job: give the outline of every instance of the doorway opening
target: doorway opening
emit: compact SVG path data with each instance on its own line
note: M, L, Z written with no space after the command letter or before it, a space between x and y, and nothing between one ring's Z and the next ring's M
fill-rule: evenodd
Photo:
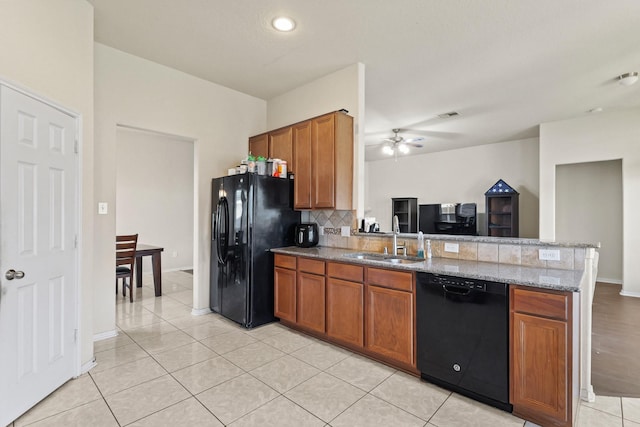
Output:
M162 270L162 294L169 294L183 303L193 306L193 281L184 282L178 279L184 275L173 273L196 268L193 255L194 237L194 141L189 138L149 130L117 125L116 170L116 234L138 234L138 243L165 248L161 256ZM151 257L143 257L142 267L144 273L152 273ZM145 289L147 293L144 298L154 296ZM144 274L145 280L152 275Z

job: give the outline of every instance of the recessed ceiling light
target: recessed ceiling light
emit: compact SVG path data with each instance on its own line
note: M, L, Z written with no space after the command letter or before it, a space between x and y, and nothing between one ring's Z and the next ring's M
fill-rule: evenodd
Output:
M628 86L632 85L638 81L638 72L629 72L618 76L618 80L621 85Z
M603 111L603 108L601 107L597 107L593 108L587 111L590 113L599 113Z
M292 18L282 16L282 17L273 18L272 25L276 30L283 32L287 32L292 31L295 27L295 22Z

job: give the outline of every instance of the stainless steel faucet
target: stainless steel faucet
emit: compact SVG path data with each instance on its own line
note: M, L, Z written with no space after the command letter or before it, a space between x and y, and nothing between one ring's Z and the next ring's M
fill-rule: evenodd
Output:
M400 231L399 226L399 220L397 215L394 215L393 220L392 226L393 236L393 255L396 256L398 255L398 249L402 249L404 252L405 257L406 255L406 242L404 242L404 245L398 246L397 241L397 235L398 235Z

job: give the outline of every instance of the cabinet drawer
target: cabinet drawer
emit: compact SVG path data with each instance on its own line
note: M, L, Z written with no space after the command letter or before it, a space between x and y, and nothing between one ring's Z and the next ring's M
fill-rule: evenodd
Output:
M413 273L409 272L397 271L374 268L367 268L367 280L368 284L381 286L400 290L409 291L413 291Z
M325 265L324 261L319 260L300 257L298 260L298 270L301 271L315 274L324 275L325 273Z
M275 258L274 262L276 267L279 267L291 269L296 269L296 257L294 256L285 255L281 254L275 254Z
M364 274L364 268L361 266L348 264L338 263L333 263L331 262L327 264L327 276L347 280L355 282L363 282Z
M537 291L528 290L520 288L513 288L512 293L512 304L513 310L517 312L538 315L551 318L566 320L569 318L569 299L567 294L560 294Z

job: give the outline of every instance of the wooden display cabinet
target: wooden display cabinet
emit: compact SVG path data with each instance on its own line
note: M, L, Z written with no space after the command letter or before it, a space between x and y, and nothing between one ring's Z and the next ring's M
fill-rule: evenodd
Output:
M401 233L417 233L418 229L417 198L392 198L392 218L397 215L398 217L399 229ZM392 228L393 224L391 224Z
M500 179L485 193L486 205L487 230L488 236L497 237L519 237L519 210L518 201L519 193L514 189Z

